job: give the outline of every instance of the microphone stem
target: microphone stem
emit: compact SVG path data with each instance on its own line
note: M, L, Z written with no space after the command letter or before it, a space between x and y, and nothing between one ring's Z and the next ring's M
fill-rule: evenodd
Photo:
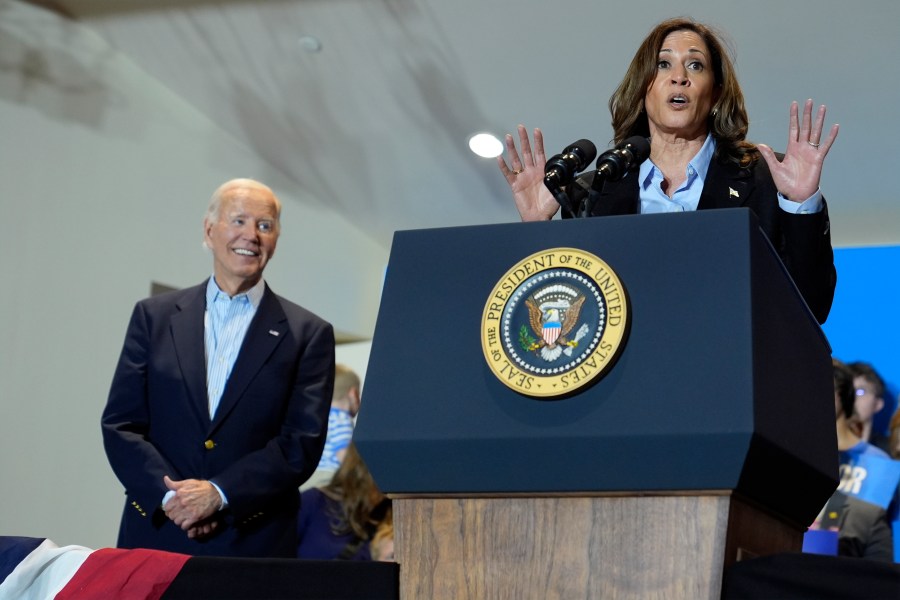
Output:
M602 190L608 174L606 170L601 168L595 172L590 186L588 189L588 196L584 206L584 215L582 216L588 217L592 216L593 207L599 199Z
M561 207L566 210L575 217L580 216L573 208L570 198L568 196L558 183L555 177L545 177L544 181L545 185L549 190Z

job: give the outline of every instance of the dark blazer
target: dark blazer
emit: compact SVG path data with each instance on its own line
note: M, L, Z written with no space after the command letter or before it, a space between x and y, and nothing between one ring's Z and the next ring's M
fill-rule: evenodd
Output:
M836 491L826 505L824 512L828 520L833 522L826 525L834 525L831 515L837 515L838 543L838 555L871 559L889 563L893 563L893 539L890 525L885 510L879 506L849 495Z
M826 205L820 213L796 215L780 210L777 198L777 190L764 160L760 159L748 167L741 167L732 162L721 162L714 158L710 164L697 210L724 208L749 207L756 214L761 228L773 245L817 320L822 324L826 320L833 300L836 279L830 235L830 224ZM593 207L592 216L638 214L640 210L638 172L635 168L619 181L605 183L599 199ZM586 192L572 184L569 191L576 206L585 199ZM581 186L590 186L590 177L580 179ZM563 211L563 218L572 217L570 213Z
M212 422L208 413L204 334L205 284L145 299L135 306L101 422L106 455L127 496L117 545L124 548L145 547L198 555L295 557L296 548L296 517L299 506L298 486L315 470L323 447L334 380L334 337L331 325L310 312L266 289L251 323ZM187 534L166 518L159 504L166 492L163 475L176 479L212 479L228 497L229 506L216 516L220 524L211 538L202 542L188 539Z

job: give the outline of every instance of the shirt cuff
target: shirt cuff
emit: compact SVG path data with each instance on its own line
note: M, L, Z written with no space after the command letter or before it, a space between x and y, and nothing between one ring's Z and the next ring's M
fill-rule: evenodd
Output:
M176 494L176 490L169 490L164 496L162 500L161 506L164 508L168 501Z
M787 212L795 214L812 214L821 212L822 208L822 194L819 188L813 195L804 201L799 203L789 200L780 193L777 194L780 208Z
M228 502L227 498L221 488L213 481L208 481L217 491L220 497L221 503L218 510L224 510L228 506Z

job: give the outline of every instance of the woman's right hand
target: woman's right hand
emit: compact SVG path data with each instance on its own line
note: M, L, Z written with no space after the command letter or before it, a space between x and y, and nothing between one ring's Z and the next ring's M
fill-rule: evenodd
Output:
M542 133L538 127L534 131L534 148L533 152L526 128L522 125L517 126L521 150L521 157L517 149L512 134L505 136L509 165L502 155L497 158L498 165L510 187L516 206L523 221L551 220L559 208L559 204L544 184L544 169L546 162Z

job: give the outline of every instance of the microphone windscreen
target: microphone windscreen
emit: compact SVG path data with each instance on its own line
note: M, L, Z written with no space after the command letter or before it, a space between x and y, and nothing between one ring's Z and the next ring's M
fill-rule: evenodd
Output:
M563 150L563 154L574 154L579 156L580 164L578 168L579 170L594 160L597 155L597 149L594 143L587 139L582 139L575 142Z
M650 144L647 138L640 136L634 136L625 140L622 147L628 148L634 157L633 164L640 164L649 157L650 151Z

